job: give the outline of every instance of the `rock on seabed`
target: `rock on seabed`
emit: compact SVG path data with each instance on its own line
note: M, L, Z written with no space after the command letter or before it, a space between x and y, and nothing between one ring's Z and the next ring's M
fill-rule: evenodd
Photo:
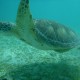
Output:
M13 36L9 36L2 34L0 34L0 80L80 80L80 51L77 49L70 50L69 52L62 53L58 53L54 51L49 50L45 50L47 51L37 49L23 42L16 37L12 35Z

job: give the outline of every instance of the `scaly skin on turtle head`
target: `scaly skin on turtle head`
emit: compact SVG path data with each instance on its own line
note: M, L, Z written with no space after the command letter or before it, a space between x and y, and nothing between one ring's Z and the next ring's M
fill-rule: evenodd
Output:
M18 36L15 32L16 24L11 22L0 22L0 34L4 34L8 36L14 35L14 36L18 37Z
M16 25L16 24L9 22L0 22L0 31L6 32L10 31L14 30L13 29Z

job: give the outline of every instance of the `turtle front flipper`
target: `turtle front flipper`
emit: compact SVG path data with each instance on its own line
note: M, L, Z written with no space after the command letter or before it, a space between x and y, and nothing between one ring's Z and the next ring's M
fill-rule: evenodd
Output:
M29 5L29 0L21 0L20 3L17 14L16 22L17 28L16 26L16 30L20 38L28 43L31 43L28 41L32 40L29 38L31 38L30 34L31 35L30 31L34 25L32 18L32 16L30 12Z
M27 26L33 25L29 23L33 23L32 18L32 16L30 12L29 5L29 0L21 0L18 10L17 14L16 23L20 29L21 28L24 26L26 26L25 29L30 28Z
M41 49L45 49L47 46L47 48L50 47L45 44L45 46L43 46L43 41L42 43L37 40L37 37L35 33L36 33L35 30L35 26L36 28L35 23L36 23L32 18L32 16L30 12L29 4L29 0L21 0L18 10L17 14L16 23L16 27L15 31L16 29L15 33L16 31L19 36L19 38L28 44L37 48Z

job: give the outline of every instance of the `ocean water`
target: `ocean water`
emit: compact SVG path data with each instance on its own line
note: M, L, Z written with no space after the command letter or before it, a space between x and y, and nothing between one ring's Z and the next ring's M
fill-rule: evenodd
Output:
M26 80L53 80L54 77L54 80L80 80L80 50L76 49L72 49L71 51L64 53L61 54L54 51L48 51L35 49L35 48L29 45L27 45L22 41L13 36L10 37L4 36L0 34L0 70L0 79L2 76L5 78L2 80L7 80L3 75L4 74L8 73L11 68L10 74L9 72L10 77L8 75L8 78L11 78L11 76L12 76L14 80L25 80L23 77L26 78L30 78ZM44 19L53 20L60 23L65 25L71 28L77 33L78 33L80 37L80 33L80 0L30 0L30 10L33 16L33 18ZM18 7L20 0L0 0L0 21L4 21L13 22L15 23L16 19L16 16ZM26 73L28 77L25 76ZM8 79L8 80L12 80L13 79ZM42 77L43 79L40 78ZM38 79L35 79L36 78Z
M80 8L79 10L80 6L80 0L30 0L30 6L31 12L33 16L33 18L43 19L47 19L56 21L69 27L76 31L76 32L80 34ZM17 9L19 4L20 0L7 0L3 1L5 0L0 0L0 21L6 21L15 22L16 18Z

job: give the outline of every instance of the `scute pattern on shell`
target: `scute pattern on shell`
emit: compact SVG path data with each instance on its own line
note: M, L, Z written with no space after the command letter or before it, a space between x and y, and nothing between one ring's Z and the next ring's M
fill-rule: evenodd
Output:
M35 28L36 34L38 38L39 39L44 41L44 44L46 41L47 44L54 45L56 48L56 46L65 47L74 47L75 45L79 45L77 43L79 42L78 39L77 35L74 33L76 32L74 32L70 29L63 25L52 21L44 20L36 20L35 23Z

